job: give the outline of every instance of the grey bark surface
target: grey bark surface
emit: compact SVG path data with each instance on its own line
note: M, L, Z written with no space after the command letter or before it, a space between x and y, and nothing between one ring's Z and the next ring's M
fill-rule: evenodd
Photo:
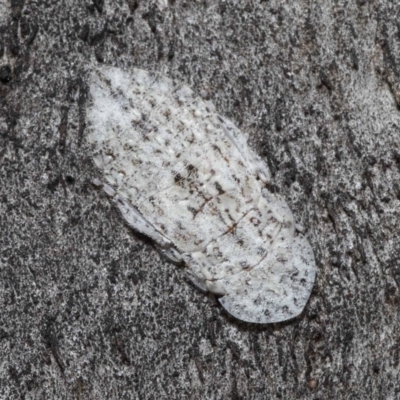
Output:
M389 1L284 1L82 0L56 1L0 0L0 399L400 399L399 359L400 331L400 244L398 236L400 201L400 3ZM219 112L236 122L243 131L249 132L253 147L269 162L275 188L286 198L314 249L319 271L310 301L301 317L287 323L261 326L238 322L228 316L218 304L185 281L185 270L162 259L150 243L127 228L107 198L90 183L99 175L92 164L85 138L85 116L88 70L99 63L128 68L137 67L157 71L186 83L198 92L205 90Z

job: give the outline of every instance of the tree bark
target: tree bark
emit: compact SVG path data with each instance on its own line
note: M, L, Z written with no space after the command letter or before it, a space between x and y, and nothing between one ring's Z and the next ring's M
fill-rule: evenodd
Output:
M45 1L0 0L0 399L395 399L400 397L399 363L400 245L399 239L400 181L400 3L382 0L332 1L114 0ZM301 317L286 323L260 326L239 322L228 316L214 300L199 292L186 281L184 270L161 258L151 244L126 227L106 197L90 183L97 176L85 138L85 116L88 70L101 63L125 68L138 67L163 73L207 94L220 112L250 134L252 146L266 159L273 175L273 188L285 197L313 247L319 273L310 301Z

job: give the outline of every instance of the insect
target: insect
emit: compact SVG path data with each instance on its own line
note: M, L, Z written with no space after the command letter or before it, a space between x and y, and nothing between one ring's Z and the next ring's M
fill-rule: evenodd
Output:
M283 198L269 191L265 186L270 180L269 168L247 144L248 137L230 121L217 113L212 103L199 97L187 86L160 75L133 68L129 73L117 68L103 66L94 70L90 76L90 98L87 111L87 139L91 146L93 159L106 182L106 188L127 224L137 231L151 238L159 250L172 261L185 263L189 277L200 289L214 293L228 313L240 320L257 323L272 323L294 318L301 313L307 302L315 280L316 270L313 252L307 239L296 231L293 215Z

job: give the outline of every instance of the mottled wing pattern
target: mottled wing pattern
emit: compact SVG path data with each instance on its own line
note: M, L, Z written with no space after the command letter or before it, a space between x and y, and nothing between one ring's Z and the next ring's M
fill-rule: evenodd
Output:
M295 232L292 214L284 200L263 188L263 183L269 180L268 168L247 144L247 138L232 122L217 114L212 103L196 96L188 86L175 83L168 78L137 69L127 73L117 68L103 67L93 72L90 79L91 101L87 111L88 129L88 141L92 145L94 161L108 183L115 189L117 204L124 218L131 226L150 237L173 259L183 259L201 286L221 296L220 302L229 313L241 320L261 323L276 322L292 318L300 313L308 300L315 277L315 263L313 253L306 239Z

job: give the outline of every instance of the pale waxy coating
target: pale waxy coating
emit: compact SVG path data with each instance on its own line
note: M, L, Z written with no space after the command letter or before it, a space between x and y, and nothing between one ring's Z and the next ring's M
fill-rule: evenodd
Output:
M168 78L137 69L127 72L111 67L101 67L92 72L90 78L90 101L87 111L88 133L87 138L92 147L94 161L107 183L106 190L112 196L123 217L131 227L153 239L161 251L173 261L183 260L187 266L189 275L198 287L221 296L218 300L230 314L243 321L259 323L278 322L293 318L301 313L311 293L316 273L313 251L304 236L296 233L292 213L282 198L269 192L264 186L269 179L269 169L247 144L247 136L237 129L233 123L216 113L213 104L195 96L191 89Z

